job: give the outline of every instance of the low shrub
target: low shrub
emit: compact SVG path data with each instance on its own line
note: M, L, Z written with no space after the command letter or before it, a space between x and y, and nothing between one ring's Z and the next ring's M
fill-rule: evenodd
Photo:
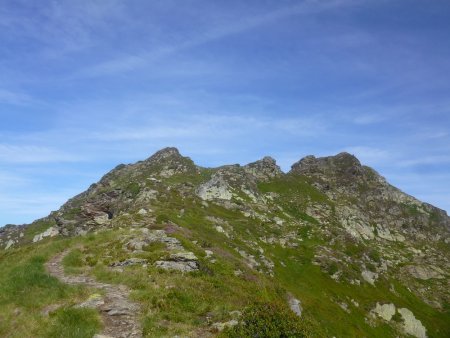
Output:
M251 338L294 338L309 337L307 323L300 318L282 303L261 303L248 307L243 313L238 325L225 330L222 335L223 337L242 338L246 337Z

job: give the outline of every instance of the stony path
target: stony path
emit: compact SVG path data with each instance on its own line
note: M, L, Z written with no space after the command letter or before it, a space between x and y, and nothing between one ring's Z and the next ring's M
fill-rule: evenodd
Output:
M53 276L65 283L73 285L81 285L102 290L104 294L100 297L99 295L93 297L78 306L83 307L89 307L99 309L104 327L103 333L94 337L98 338L142 338L142 330L138 320L140 309L138 305L129 299L129 290L126 286L120 285L115 285L97 282L94 278L82 275L78 276L65 275L62 263L63 258L71 251L67 250L52 258L46 265L47 271Z

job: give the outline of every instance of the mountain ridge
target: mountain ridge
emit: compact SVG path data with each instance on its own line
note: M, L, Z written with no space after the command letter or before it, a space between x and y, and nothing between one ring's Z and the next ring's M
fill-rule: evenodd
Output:
M83 192L64 203L60 209L28 225L6 227L0 233L0 248L12 254L30 246L39 248L65 238L70 241L103 240L103 233L119 234L121 260L111 261L118 253L91 247L84 255L86 264L96 257L92 267L113 274L100 261L119 266L124 262L137 262L134 254L145 260L149 273L165 270L182 272L185 280L190 280L186 273L200 273L201 279L218 274L230 283L247 283L255 278L272 290L282 289L281 295L274 297L295 307L295 312L301 314L300 306L304 309L306 317L322 324L313 326L313 331L318 335L320 325L326 325L327 334L359 335L365 332L383 332L389 336L408 334L418 337L437 336L450 331L443 318L448 315L450 263L450 218L445 211L418 200L391 185L373 169L364 165L354 156L345 152L325 157L306 156L293 164L290 171L284 173L274 159L268 156L245 165L234 164L211 168L199 167L188 157L182 156L176 147L168 147L160 150L145 160L117 166ZM324 304L337 310L348 327L344 328L329 315ZM142 248L165 242L166 249L158 247L149 253ZM246 292L241 284L230 299ZM213 310L217 319L227 315ZM317 282L324 288L320 293L316 289ZM229 272L218 272L223 264ZM356 319L345 317L351 312ZM244 299L252 299L249 293Z

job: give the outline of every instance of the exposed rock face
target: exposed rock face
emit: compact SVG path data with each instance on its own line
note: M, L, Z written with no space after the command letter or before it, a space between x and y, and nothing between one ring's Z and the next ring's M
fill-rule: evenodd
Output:
M274 159L270 157L264 157L263 159L258 161L254 162L248 164L243 167L246 172L254 176L259 180L263 181L267 181L273 178L281 176L283 174L280 168L276 163Z
M375 309L372 310L373 312L386 321L390 321L395 314L396 313L396 309L395 305L391 303L389 304L381 304L377 303Z
M191 252L178 252L180 253L171 254L169 260L159 261L155 261L155 266L167 270L176 270L182 272L188 272L195 271L199 269L198 260L196 256Z
M54 227L50 227L45 231L39 234L34 236L33 241L33 242L37 242L47 237L53 237L59 235L59 231L58 229Z
M14 241L10 239L11 240L8 240L7 244L6 242L5 250L7 250L13 246L15 242Z
M419 320L416 319L414 315L409 309L403 308L396 309L395 305L391 303L387 304L381 304L377 303L375 308L371 312L375 314L387 322L393 320L394 315L398 312L403 320L401 327L402 331L407 334L419 338L427 338L426 329Z
M330 173L336 176L359 176L363 173L361 164L356 157L346 152L343 152L333 156L317 158L312 155L307 156L292 165L292 171L304 174Z
M291 297L290 297L288 302L289 304L290 309L298 316L301 317L302 313L302 308L301 303L298 299Z
M225 200L230 200L233 196L231 188L228 184L220 175L216 174L208 181L200 186L197 191L198 196L204 200L212 200L216 199Z
M153 162L160 163L165 161L170 158L174 158L178 159L182 158L177 148L173 147L167 147L158 151L145 161L149 162Z
M371 271L365 270L361 273L361 274L364 280L372 285L374 285L376 280L377 280L378 276L378 274Z
M401 308L397 310L401 315L404 321L403 328L406 333L418 338L425 338L427 337L426 333L426 329L419 320L416 319L413 313L409 310L405 308Z
M152 168L157 169L158 175L165 178L173 176L173 175L185 173L191 171L197 171L197 169L193 162L189 158L181 156L177 148L172 147L168 147L161 150L157 152L149 158L142 163L142 165Z
M222 166L214 173L210 180L200 185L196 191L198 196L204 200L233 200L241 201L258 202L259 198L259 192L257 188L257 177L252 173L254 169L250 169L237 165ZM266 177L265 174L262 176Z
M151 244L157 242L162 243L166 245L167 249L174 251L180 251L184 250L184 249L179 240L175 238L168 236L164 230L153 230L151 231L145 228L143 228L140 235L133 237L126 242L125 247L128 250L134 252L142 252L143 248Z
M112 267L119 267L137 265L144 265L148 263L147 259L137 258L130 258L119 262L115 262L109 265Z
M406 270L414 277L418 279L424 280L428 280L434 278L438 279L442 279L445 277L443 276L444 272L442 270L436 267L432 266L415 266L411 265L406 267Z

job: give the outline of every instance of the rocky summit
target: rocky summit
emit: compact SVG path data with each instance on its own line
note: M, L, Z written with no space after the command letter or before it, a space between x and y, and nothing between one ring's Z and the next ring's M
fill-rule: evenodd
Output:
M26 225L9 225L0 229L0 336L13 337L361 337L450 337L450 219L446 212L406 194L391 185L373 169L364 165L353 155L345 153L324 157L307 156L293 164L290 172L284 173L271 156L243 166L237 164L211 168L198 167L190 158L182 156L176 148L165 148L143 161L127 165L119 165L84 192L74 197L48 216Z

